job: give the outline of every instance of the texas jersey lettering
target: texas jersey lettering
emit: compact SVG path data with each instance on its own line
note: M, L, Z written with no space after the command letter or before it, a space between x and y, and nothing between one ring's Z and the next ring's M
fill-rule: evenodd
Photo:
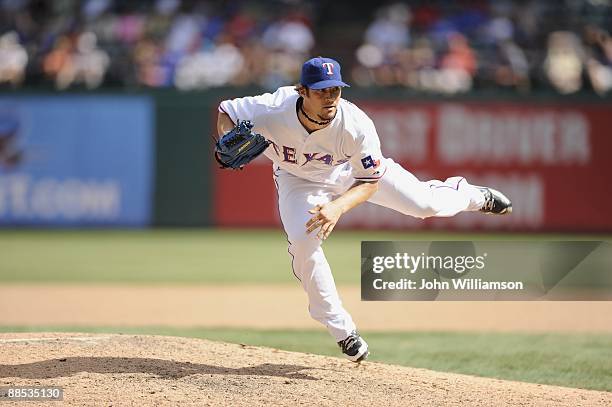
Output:
M340 177L349 171L353 179L364 180L380 178L385 171L378 134L370 118L360 108L341 98L336 116L329 126L310 134L303 128L296 115L296 104L299 96L292 86L278 88L277 92L225 101L220 104L220 111L226 113L234 120L250 120L254 125L254 131L263 135L271 144L264 153L277 167L295 175L312 181L337 185L346 185L346 177ZM379 165L365 168L361 161L367 157Z

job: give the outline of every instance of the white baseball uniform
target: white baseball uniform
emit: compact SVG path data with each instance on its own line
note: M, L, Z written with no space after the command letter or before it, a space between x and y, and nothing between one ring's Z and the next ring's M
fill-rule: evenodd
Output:
M484 195L462 177L452 177L443 182L435 180L422 182L391 159L382 157L379 138L372 120L355 105L343 99L339 101L336 116L327 127L309 134L299 121L296 107L299 96L292 86L280 87L275 93L223 101L218 108L233 120L250 120L254 125L253 131L261 134L272 143L264 153L273 163L273 172L278 194L278 201L281 220L287 236L294 274L308 295L310 316L326 326L337 342L345 339L356 327L350 315L343 307L337 292L331 270L315 232L307 234L305 225L312 215L307 212L317 205L323 205L345 191L357 180L378 181L378 190L368 201L416 217L451 216L463 211L480 209L484 202Z

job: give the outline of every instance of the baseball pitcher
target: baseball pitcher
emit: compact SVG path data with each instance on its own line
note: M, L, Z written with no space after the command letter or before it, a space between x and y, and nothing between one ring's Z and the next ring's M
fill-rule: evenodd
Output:
M389 158L383 157L374 123L361 109L341 97L343 87L350 86L342 81L340 64L333 59L317 57L303 63L300 84L283 87L272 93L223 101L219 107L217 130L220 137L214 153L222 167L241 168L262 152L272 161L281 220L288 239L293 272L308 296L310 316L325 326L350 361L359 362L368 356L368 345L357 332L355 323L343 306L336 289L332 273L321 246L322 242L329 236L343 214L366 201L387 207L407 215L422 218L434 216L448 217L463 211L480 211L487 214L509 214L512 209L510 200L492 188L473 186L463 177L453 177L443 181L434 180L423 182Z

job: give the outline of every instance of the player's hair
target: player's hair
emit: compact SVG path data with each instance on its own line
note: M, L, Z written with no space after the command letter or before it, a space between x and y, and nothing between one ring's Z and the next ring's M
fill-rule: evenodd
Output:
M294 90L299 94L300 94L300 90L304 90L305 91L307 96L309 95L309 88L306 86L300 83L299 83L295 85Z

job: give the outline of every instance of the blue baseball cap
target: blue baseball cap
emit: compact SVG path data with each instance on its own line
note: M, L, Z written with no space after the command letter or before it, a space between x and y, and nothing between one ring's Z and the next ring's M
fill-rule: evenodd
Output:
M343 87L348 87L350 86L342 81L340 64L336 61L330 58L316 57L305 62L302 67L301 78L300 83L305 86L311 89L321 89L338 86Z

